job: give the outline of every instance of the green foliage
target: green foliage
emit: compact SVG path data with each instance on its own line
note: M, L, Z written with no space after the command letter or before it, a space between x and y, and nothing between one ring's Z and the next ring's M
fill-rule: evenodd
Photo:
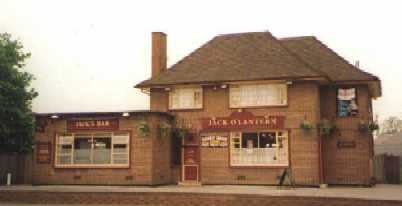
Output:
M379 130L379 125L375 122L370 121L368 122L360 121L358 126L359 130L360 131L365 133L369 132L367 133L372 133L377 130Z
M26 59L30 57L30 53L24 53L22 44L16 40L12 40L10 34L4 33L6 34L0 34L0 152L27 152L32 149L34 126L34 120L31 108L32 101L38 94L33 88L29 89L30 84L33 79L32 75L22 70L25 65L24 63Z
M165 122L162 122L158 127L159 137L166 137L168 135L171 128L171 125Z
M312 128L312 126L310 122L306 120L303 120L300 124L300 129L302 129L304 131L310 131Z
M148 124L145 120L144 120L140 122L137 129L138 129L138 131L140 135L140 136L145 137L149 136L150 130L150 128Z
M184 128L174 128L173 131L173 136L176 138L185 138L188 133L188 130Z
M333 135L337 129L337 126L333 123L327 120L323 120L319 125L320 131L321 136L325 137L329 137Z

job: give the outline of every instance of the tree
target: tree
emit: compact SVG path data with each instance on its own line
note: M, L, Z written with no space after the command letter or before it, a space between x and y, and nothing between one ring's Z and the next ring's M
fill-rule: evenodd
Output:
M383 121L382 128L382 133L393 133L402 131L402 119L401 121L398 117L392 116Z
M24 53L22 44L17 40L13 40L10 34L5 33L0 35L0 152L26 152L32 149L34 126L34 119L31 108L32 101L38 94L33 88L29 88L32 80L34 76L22 70L25 65L25 60L30 57L30 53Z

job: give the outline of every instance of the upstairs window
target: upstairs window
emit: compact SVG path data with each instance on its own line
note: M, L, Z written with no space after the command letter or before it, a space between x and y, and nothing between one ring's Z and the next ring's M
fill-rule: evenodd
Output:
M203 105L202 106L203 100L202 90L201 86L196 88L172 88L169 94L169 109L173 110L178 109L202 109Z
M357 116L359 112L359 107L358 109L357 101L356 88L338 88L337 91L337 116L342 117Z
M230 107L233 108L249 107L268 106L282 106L287 105L287 84L248 84L246 85L230 85Z

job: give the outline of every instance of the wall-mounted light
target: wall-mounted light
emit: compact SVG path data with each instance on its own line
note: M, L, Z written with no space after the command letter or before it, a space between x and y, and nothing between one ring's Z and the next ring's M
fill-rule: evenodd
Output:
M221 87L223 89L227 88L227 84L222 84Z
M55 119L59 118L58 115L53 115L49 118Z
M165 89L165 91L169 91L172 90L168 87L167 87L163 89Z
M292 85L294 83L291 81L287 81L286 84L288 85Z
M122 113L122 116L125 117L129 117L130 115L130 113L129 112L126 112Z

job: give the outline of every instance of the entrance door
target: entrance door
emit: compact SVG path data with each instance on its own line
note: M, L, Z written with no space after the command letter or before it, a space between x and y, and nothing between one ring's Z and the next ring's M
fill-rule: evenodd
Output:
M198 183L199 181L199 169L200 171L199 164L200 160L199 155L200 151L199 150L199 142L195 135L190 135L184 138L183 137L182 155L183 159L182 164L182 182L187 183Z

